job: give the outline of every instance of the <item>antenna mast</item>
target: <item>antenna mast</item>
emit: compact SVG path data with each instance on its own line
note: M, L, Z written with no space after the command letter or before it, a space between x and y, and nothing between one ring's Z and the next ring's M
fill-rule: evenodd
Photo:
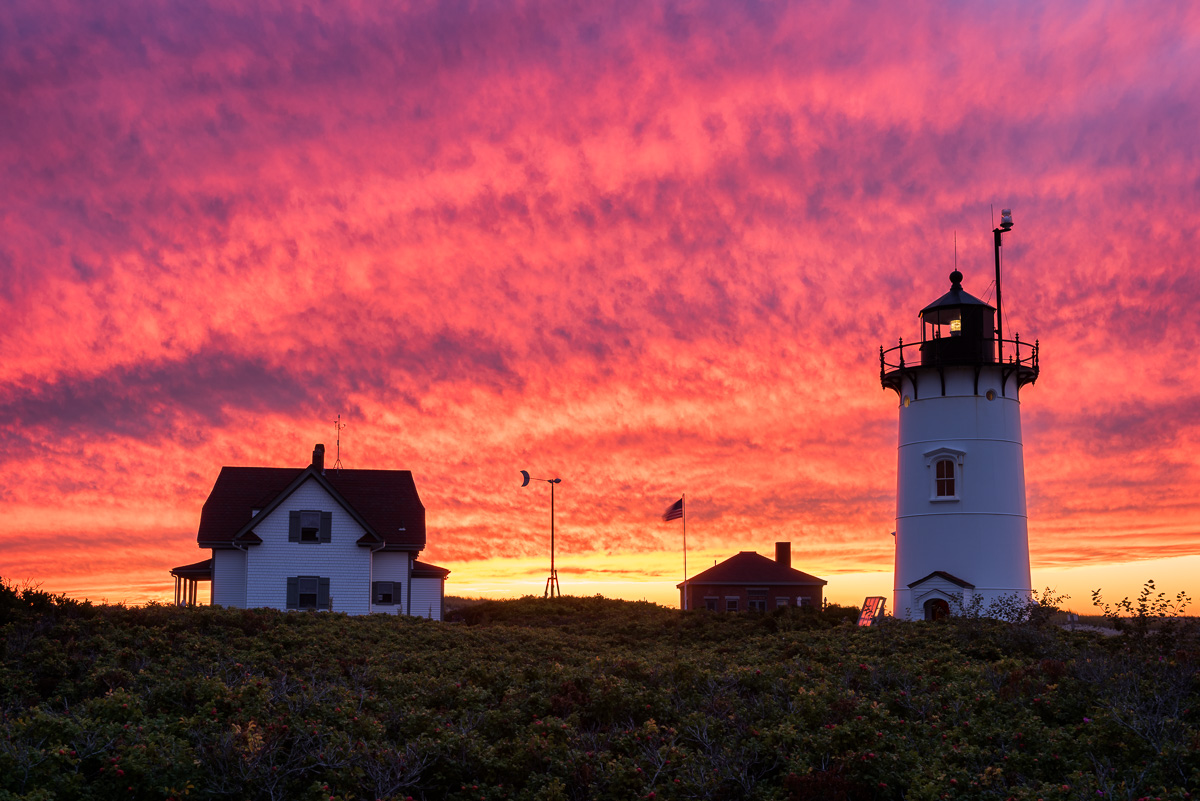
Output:
M336 443L336 460L333 467L336 473L341 470L342 464L340 458L340 431L346 427L341 421L339 413L335 421Z

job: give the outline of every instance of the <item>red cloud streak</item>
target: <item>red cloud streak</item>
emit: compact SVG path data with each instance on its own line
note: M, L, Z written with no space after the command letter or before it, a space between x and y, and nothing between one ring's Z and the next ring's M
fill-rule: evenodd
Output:
M1022 394L1034 566L1072 566L1200 554L1200 338L1197 195L1200 190L1200 13L1194 3L1033 4L755 3L328 3L295 10L231 3L14 1L0 9L0 349L1 575L108 597L163 597L171 566L204 558L194 545L200 508L222 464L302 465L341 412L345 466L413 469L430 518L430 562L542 557L547 499L518 485L517 469L559 476L559 550L569 570L606 555L677 551L679 531L657 517L682 491L689 493L689 543L709 554L793 541L798 565L815 574L890 569L894 510L896 399L878 386L878 346L917 334L916 311L944 291L956 257L969 292L992 299L991 203L1013 207L1018 225L1006 240L1005 331L1042 342L1042 379ZM595 571L628 576L631 561Z

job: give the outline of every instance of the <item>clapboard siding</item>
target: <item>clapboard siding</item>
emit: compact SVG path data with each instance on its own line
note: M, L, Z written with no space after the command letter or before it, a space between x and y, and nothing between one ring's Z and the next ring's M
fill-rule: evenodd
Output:
M411 582L411 602L407 610L408 614L420 617L427 617L437 620L442 620L442 608L444 580L439 578L414 578Z
M373 554L372 582L389 581L394 582L394 603L390 605L379 605L372 603L371 612L401 615L405 610L409 595L408 581L410 572L410 554L406 552L381 552Z
M246 607L246 567L245 552L237 550L213 549L211 600L212 605L242 608Z
M366 533L341 506L313 479L309 479L253 528L262 543L249 548L246 564L246 606L287 609L287 578L297 576L317 576L329 579L329 590L333 611L364 615L370 611L371 571L371 553L369 548L357 545L357 540ZM313 543L289 542L289 513L295 510L319 510L332 513L329 542Z

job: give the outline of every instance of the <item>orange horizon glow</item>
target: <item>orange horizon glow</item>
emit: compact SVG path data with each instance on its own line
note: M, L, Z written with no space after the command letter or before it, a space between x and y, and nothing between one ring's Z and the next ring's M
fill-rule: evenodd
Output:
M1133 596L1146 579L1186 590L1200 554L1200 275L1193 266L1200 238L1195 202L1200 180L1200 9L1170 2L1152 15L1133 2L1073 5L833 3L819 8L741 3L616 5L535 0L459 7L432 1L250 10L227 0L177 6L18 0L0 9L0 170L10 191L0 198L0 503L0 577L95 600L170 600L170 568L207 558L194 541L201 507L222 465L305 466L315 442L334 450L333 418L342 414L341 457L346 468L411 469L428 514L429 546L420 558L450 568L448 594L540 595L547 552L548 500L543 487L520 488L518 470L561 476L556 519L564 592L669 601L682 574L680 528L658 516L685 491L695 564L791 540L795 567L831 580L826 595L845 604L889 592L895 508L897 398L879 387L878 348L919 335L916 312L944 292L957 265L966 291L993 302L992 208L1012 207L1016 226L1004 241L1004 333L1041 341L1041 378L1021 394L1034 585L1069 583L1074 610L1086 612L1096 586Z

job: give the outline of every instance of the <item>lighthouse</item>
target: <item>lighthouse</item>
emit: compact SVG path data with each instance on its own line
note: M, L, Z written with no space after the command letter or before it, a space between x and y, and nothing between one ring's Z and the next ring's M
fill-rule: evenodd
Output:
M986 612L993 602L1009 599L1028 600L1031 595L1026 500L1020 408L1021 390L1039 377L1038 343L1004 338L1000 286L1001 236L1012 228L1011 212L1004 210L1001 226L993 231L996 261L996 309L963 289L963 275L956 268L950 275L950 290L919 311L921 338L879 352L881 386L895 391L898 402L899 430L893 609L896 616L913 620L936 620L963 606Z

